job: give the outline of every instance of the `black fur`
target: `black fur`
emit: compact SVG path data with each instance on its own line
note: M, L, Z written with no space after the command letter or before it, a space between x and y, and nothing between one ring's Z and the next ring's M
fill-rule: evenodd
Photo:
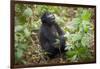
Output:
M46 12L42 15L41 20L42 24L40 30L40 34L39 35L40 37L39 38L41 46L43 50L49 53L48 56L50 57L54 57L58 54L61 52L59 51L64 52L65 46L65 40L63 36L64 36L64 32L63 31L58 25L55 20L55 16L51 13L50 12ZM60 49L56 47L55 46L56 39L59 39L60 41ZM57 35L58 33L58 37Z

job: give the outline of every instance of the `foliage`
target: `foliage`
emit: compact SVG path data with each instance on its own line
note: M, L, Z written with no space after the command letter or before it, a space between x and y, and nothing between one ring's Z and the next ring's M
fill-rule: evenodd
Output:
M16 4L15 7L15 64L25 64L36 63L47 63L45 59L43 57L44 53L42 53L41 48L39 44L38 35L38 31L40 27L41 23L41 21L40 19L42 14L46 11L52 12L55 16L58 23L64 31L65 33L66 42L67 46L67 47L65 48L69 50L66 52L66 58L65 62L83 62L90 61L94 59L94 57L93 52L95 50L91 48L94 47L94 24L92 20L93 14L94 14L93 11L94 10L93 8L89 8L73 7L64 7L58 6L42 5L38 5L30 4L32 5L26 4ZM55 61L52 61L55 63L56 59Z
M94 28L92 23L90 22L92 13L91 14L90 10L85 9L82 11L82 15L78 16L77 18L73 19L75 21L72 21L73 25L73 28L69 27L68 28L69 30L73 30L73 29L75 30L71 32L69 31L70 34L67 36L68 40L69 41L71 45L70 44L71 48L68 49L68 53L67 51L66 53L68 60L70 60L72 62L81 62L92 61L94 58L94 56L92 56L90 48L94 45L90 45L91 41L94 42L91 40L94 40L94 33L93 35L94 31Z

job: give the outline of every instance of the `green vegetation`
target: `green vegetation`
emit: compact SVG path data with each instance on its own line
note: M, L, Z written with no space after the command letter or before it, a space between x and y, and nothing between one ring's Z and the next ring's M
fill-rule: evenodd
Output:
M64 63L81 62L89 62L94 60L95 59L94 54L95 54L94 45L94 18L93 20L94 12L94 8L90 8L74 7L67 7L57 6L41 5L17 4L15 6L15 63L16 65L23 64L38 64L45 63L43 64L50 63ZM38 31L40 27L41 23L41 22L40 18L44 11L48 11L54 13L56 20L60 26L64 31L66 33L65 35L67 47L65 48L69 50L66 53L66 60L62 61L61 62L58 58L53 60L54 62L47 62L43 57L44 54L46 54L42 52L41 47L39 43L38 36ZM56 60L58 62L55 62Z

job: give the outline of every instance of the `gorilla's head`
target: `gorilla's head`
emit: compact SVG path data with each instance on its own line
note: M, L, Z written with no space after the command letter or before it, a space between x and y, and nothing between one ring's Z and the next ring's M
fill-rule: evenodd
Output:
M42 15L41 20L43 24L52 25L55 23L55 16L53 14L49 12L46 12Z

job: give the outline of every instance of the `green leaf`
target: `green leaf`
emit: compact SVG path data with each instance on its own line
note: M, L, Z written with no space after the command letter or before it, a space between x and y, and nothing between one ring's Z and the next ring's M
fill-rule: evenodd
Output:
M15 52L15 58L16 60L20 60L23 54L23 51L21 49L17 49L17 52Z
M81 35L78 33L76 34L71 34L72 40L72 41L76 41L81 39Z
M78 30L79 26L81 22L80 18L73 18L73 20L67 23L67 27L70 31L71 32L79 31Z
M89 36L84 36L81 41L81 44L84 46L88 46L89 44Z
M91 16L91 14L89 10L83 10L81 17L82 17L82 20L89 20Z
M26 17L24 16L19 16L19 18L18 18L20 23L17 24L22 24L22 25L26 23Z
M25 28L24 31L24 33L26 37L30 36L30 34L31 34L27 28Z
M18 43L18 48L24 51L25 50L27 49L27 44L22 43Z
M64 36L64 37L67 41L68 36L70 35L69 32L66 32Z
M59 44L60 42L59 38L58 40L57 38L55 44Z
M27 10L26 8L23 14L25 16L32 16L33 14L33 13L31 8L27 8Z
M69 58L71 58L76 54L75 51L69 51L66 53Z
M89 26L89 22L84 20L83 19L82 23L84 31L85 32L87 33L89 29L88 24Z
M23 64L27 64L27 60L26 62L24 59L21 61Z
M84 26L84 32L86 32L87 33L89 29L88 26Z
M71 59L72 62L77 62L77 55L74 55Z
M15 32L21 31L23 28L24 27L20 25L16 25L18 26L15 26Z

